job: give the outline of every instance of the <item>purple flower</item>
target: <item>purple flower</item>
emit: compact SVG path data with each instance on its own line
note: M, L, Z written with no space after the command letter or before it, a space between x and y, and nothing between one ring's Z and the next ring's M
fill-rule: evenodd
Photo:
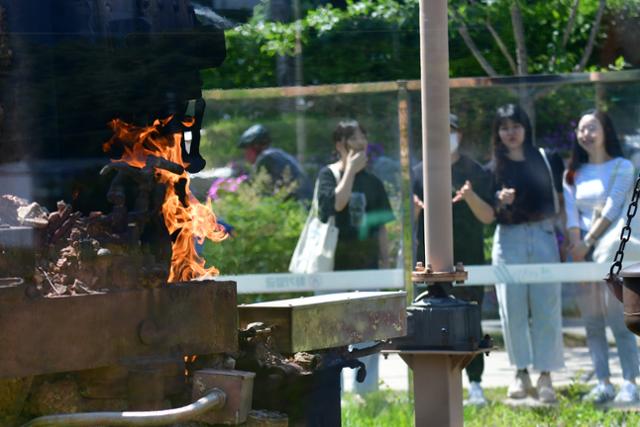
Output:
M241 183L248 179L248 175L240 175L242 176L227 178L217 178L213 181L211 186L208 192L208 197L212 200L216 200L220 198L219 191L236 192L238 189Z

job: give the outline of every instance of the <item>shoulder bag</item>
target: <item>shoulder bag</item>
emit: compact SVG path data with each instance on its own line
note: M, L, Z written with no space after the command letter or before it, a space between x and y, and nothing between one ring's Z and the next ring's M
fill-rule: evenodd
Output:
M549 162L545 150L542 148L538 148L539 151L543 159L549 174L551 185L551 189L554 205L554 212L557 216L560 212L560 207L558 195L555 188L553 171Z
M316 181L311 209L290 261L289 270L292 273L311 273L333 271L335 255L335 251L337 244L339 231L335 224L335 217L331 216L326 223L321 222L318 216L318 190L319 182ZM337 183L340 177L337 165L328 165Z

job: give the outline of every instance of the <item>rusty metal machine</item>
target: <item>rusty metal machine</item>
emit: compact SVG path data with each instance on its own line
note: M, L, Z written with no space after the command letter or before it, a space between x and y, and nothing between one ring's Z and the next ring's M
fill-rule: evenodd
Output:
M359 353L347 351L350 344L405 335L404 293L363 293L318 297L237 307L236 283L215 281L216 268L206 267L195 249L194 240L223 240L225 232L208 209L189 194L189 174L205 166L197 146L204 110L199 69L221 65L226 53L222 27L200 25L188 0L0 0L0 203L0 425L166 425L188 422L198 425L233 424L285 426L288 422L332 426L340 424L340 372L343 367L361 368ZM182 136L187 129L193 134L189 151ZM187 103L195 105L193 114L187 114Z

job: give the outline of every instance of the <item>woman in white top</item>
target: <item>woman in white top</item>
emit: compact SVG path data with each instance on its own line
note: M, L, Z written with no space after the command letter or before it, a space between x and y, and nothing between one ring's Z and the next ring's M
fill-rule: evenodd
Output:
M622 150L609 116L602 111L592 110L583 114L576 130L577 139L573 145L572 153L564 179L564 196L569 236L569 251L574 262L590 261L594 245L607 229L623 213L625 202L633 184L634 170L632 163L622 157ZM608 290L603 282L581 284L578 295L578 304L586 329L588 347L598 381L596 385L585 398L598 403L602 403L614 399L618 402L633 402L638 400L636 381L639 371L638 350L635 337L625 326L622 305ZM617 396L609 378L608 347L605 330L607 324L614 334L622 368L624 381Z

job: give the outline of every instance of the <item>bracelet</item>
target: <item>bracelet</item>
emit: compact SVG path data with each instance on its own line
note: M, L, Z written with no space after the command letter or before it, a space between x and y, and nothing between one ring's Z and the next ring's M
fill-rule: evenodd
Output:
M587 247L591 248L595 243L597 239L594 237L589 235L585 235L583 241Z

